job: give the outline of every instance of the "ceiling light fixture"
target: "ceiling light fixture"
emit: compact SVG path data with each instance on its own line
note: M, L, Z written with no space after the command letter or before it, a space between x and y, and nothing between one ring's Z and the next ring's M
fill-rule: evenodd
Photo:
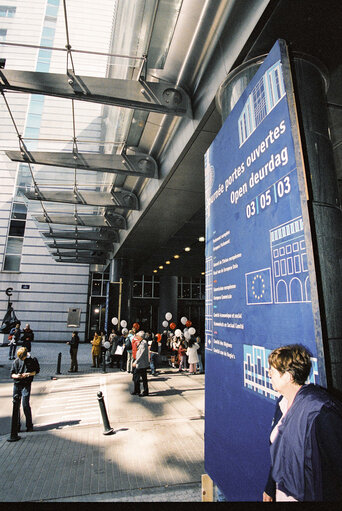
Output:
M161 265L160 264L159 269L163 269L163 266Z
M205 237L203 236L202 236L198 238L198 241L203 242L205 241Z
M184 251L188 252L192 249L190 247L186 247L185 246Z
M176 259L180 258L181 257L177 254L176 253L173 257Z
M164 262L166 263L165 264L169 265L170 263L170 261L168 260Z
M154 268L153 273L157 273L157 271L159 270L155 269Z

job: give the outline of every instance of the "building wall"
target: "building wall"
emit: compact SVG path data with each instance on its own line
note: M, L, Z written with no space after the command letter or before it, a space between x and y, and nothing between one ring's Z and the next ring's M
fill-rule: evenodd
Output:
M68 308L81 308L80 337L84 339L88 298L89 265L56 263L44 243L31 214L42 212L39 204L29 204L19 272L3 271L3 264L17 173L19 165L9 160L3 150L18 149L18 139L4 102L0 99L0 145L0 255L0 321L7 310L7 297L4 291L9 287L13 287L12 302L17 316L23 324L29 322L38 341L66 341L72 332L67 327ZM39 45L45 44L43 28L53 26L54 31L51 43L54 47L65 48L66 40L63 6L62 0L6 0L5 5L17 7L13 17L0 17L0 28L7 29L6 40L10 42ZM100 4L81 0L74 0L67 4L70 43L73 48L97 51L109 51L115 4L115 0L102 0ZM70 151L73 133L71 101L45 96L40 110L38 141L24 141L29 149L57 151ZM76 136L91 141L80 145L80 151L98 151L102 127L101 120L102 106L83 102L75 102L76 122ZM0 45L0 58L6 58L6 68L22 70L45 70L38 67L42 55L38 49ZM30 95L5 93L20 134L27 137L30 119L28 114L31 102ZM75 70L77 74L105 76L107 70L108 58L78 54L74 56ZM74 175L72 170L68 171L58 168L35 166L34 173L38 182L48 186L64 181L72 183ZM53 51L42 56L48 60L48 72L66 73L66 52ZM100 177L94 172L85 176L79 175L80 180L85 179L96 184ZM57 21L46 23L46 17L52 12L57 12ZM53 212L54 204L48 204L48 211ZM64 139L60 142L41 139ZM22 285L29 285L30 289L22 289ZM64 211L69 211L71 207L66 205ZM55 210L60 212L60 204Z

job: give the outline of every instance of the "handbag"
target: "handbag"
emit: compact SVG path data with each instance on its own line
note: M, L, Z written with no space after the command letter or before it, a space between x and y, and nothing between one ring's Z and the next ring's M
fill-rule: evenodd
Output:
M115 355L122 355L124 350L124 346L122 346L118 345L115 352Z

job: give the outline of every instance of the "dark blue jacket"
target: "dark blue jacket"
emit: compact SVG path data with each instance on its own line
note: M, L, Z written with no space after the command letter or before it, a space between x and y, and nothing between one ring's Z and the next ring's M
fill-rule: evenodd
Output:
M275 486L276 481L279 489L299 501L341 501L342 494L342 405L331 397L326 390L318 386L311 384L302 386L298 392L279 429L278 434L270 448L272 466L269 480L264 490L274 498ZM274 427L282 416L277 402L275 417L272 426Z

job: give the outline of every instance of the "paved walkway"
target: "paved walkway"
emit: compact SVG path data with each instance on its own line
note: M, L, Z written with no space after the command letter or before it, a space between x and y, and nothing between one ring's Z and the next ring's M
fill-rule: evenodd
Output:
M79 345L79 374L69 374L69 351L66 345L60 344L34 343L32 352L39 360L42 370L33 383L31 401L35 433L20 433L21 441L8 443L12 405L12 384L8 377L10 366L7 347L0 347L0 468L4 484L0 487L0 502L63 502L201 502L201 476L204 472L203 438L204 434L204 375L189 375L164 366L156 377L149 376L149 389L151 394L147 397L131 396L132 385L131 374L108 368L106 374L100 369L91 368L90 345ZM110 424L115 434L105 435L97 397L99 390L104 396ZM56 375L58 352L62 353L61 375Z

